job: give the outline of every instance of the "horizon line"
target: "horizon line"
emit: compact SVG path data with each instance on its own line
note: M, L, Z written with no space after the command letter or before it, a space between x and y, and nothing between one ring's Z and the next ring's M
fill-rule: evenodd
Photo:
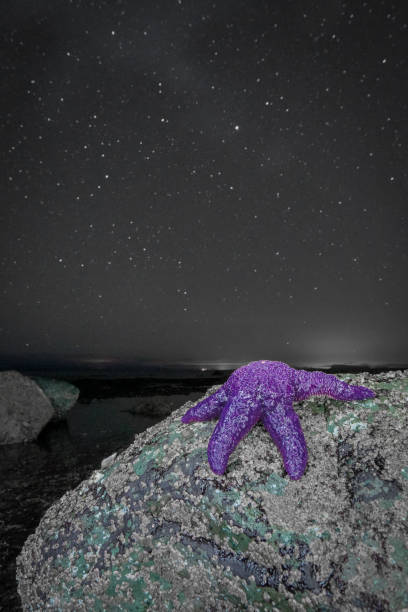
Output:
M62 359L52 359L43 357L38 364L33 359L5 358L0 356L0 371L9 369L33 371L49 371L68 370L98 372L114 370L133 371L146 369L155 370L188 369L204 372L208 370L223 371L235 370L256 360L242 361L219 360L213 361L171 361L145 360L137 362L126 359L122 360L118 358ZM346 368L391 369L408 369L408 363L398 363L394 362L388 363L356 361L349 363L330 363L314 362L292 365L298 369L306 368L321 369ZM278 359L266 361L282 361Z

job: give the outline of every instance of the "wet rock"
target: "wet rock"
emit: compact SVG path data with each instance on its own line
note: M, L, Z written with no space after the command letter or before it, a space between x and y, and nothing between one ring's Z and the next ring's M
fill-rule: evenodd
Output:
M33 380L13 370L0 372L0 444L9 444L30 441L35 439L54 414L54 410L49 399Z
M53 421L65 419L70 408L76 403L80 393L79 389L67 381L44 377L36 376L38 377L31 377L34 381L43 391L50 401L54 409Z
M215 475L208 466L206 448L216 422L182 424L180 418L194 402L188 402L160 423L141 433L123 453L108 458L100 469L48 509L35 532L27 540L17 561L18 590L25 610L203 610L401 610L408 607L408 557L406 531L406 509L408 505L408 453L407 449L408 409L408 371L391 378L362 374L338 376L375 389L377 398L346 403L318 396L296 405L308 446L309 463L302 479L292 482L284 471L280 454L261 424L256 425L231 456L224 476Z

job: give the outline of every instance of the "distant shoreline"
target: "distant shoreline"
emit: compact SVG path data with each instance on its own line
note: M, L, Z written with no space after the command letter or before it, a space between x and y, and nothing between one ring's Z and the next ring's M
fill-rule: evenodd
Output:
M59 367L54 365L42 364L41 367L36 368L14 364L4 364L0 363L0 371L15 370L26 376L39 376L71 381L78 380L111 380L115 381L126 380L154 380L158 382L168 380L198 381L202 382L226 379L235 369L202 368L146 366L120 369L120 367L104 368ZM389 371L406 370L408 365L402 364L386 364L381 366L336 364L329 366L314 366L292 365L295 369L316 370L321 370L327 373L356 373L367 372L373 374Z

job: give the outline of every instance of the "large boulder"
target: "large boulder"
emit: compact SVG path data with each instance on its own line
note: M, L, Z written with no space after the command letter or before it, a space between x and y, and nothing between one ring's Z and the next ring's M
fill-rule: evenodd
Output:
M0 444L10 444L35 440L39 433L52 417L54 413L51 403L43 391L34 381L14 370L0 372Z
M69 410L76 403L80 393L80 390L74 385L66 381L62 380L45 377L36 376L32 378L43 391L50 401L54 409L54 414L52 420L56 421L65 419Z
M17 560L18 589L24 610L257 610L341 611L360 610L397 611L408 607L408 565L407 540L408 474L407 432L408 427L408 371L383 374L338 375L345 381L370 387L378 393L375 399L347 403L318 396L296 405L309 449L309 464L301 480L291 481L285 472L278 450L261 424L257 424L231 455L226 473L220 477L209 469L206 450L215 421L183 425L179 419L194 402L188 402L159 424L136 436L134 443L123 452L104 461L102 467L48 509L35 532L27 540Z

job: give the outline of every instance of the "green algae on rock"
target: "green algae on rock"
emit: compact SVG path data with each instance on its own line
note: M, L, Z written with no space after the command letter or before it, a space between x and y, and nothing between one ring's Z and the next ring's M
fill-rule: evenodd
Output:
M298 408L309 450L309 464L301 480L293 481L285 474L280 455L261 424L256 425L231 456L225 475L214 475L207 463L207 443L216 422L201 422L190 428L179 419L194 402L188 402L160 423L137 435L133 444L49 508L35 532L27 540L17 561L18 588L24 610L289 610L400 610L407 607L408 553L406 543L408 495L408 455L406 439L408 424L408 371L376 374L338 374L354 384L366 384L378 394L374 400L349 403L318 397L304 401Z
M52 420L61 420L65 418L67 413L76 402L80 393L79 389L71 383L62 380L38 376L32 377L32 379L43 391L50 401L54 409L54 415Z

